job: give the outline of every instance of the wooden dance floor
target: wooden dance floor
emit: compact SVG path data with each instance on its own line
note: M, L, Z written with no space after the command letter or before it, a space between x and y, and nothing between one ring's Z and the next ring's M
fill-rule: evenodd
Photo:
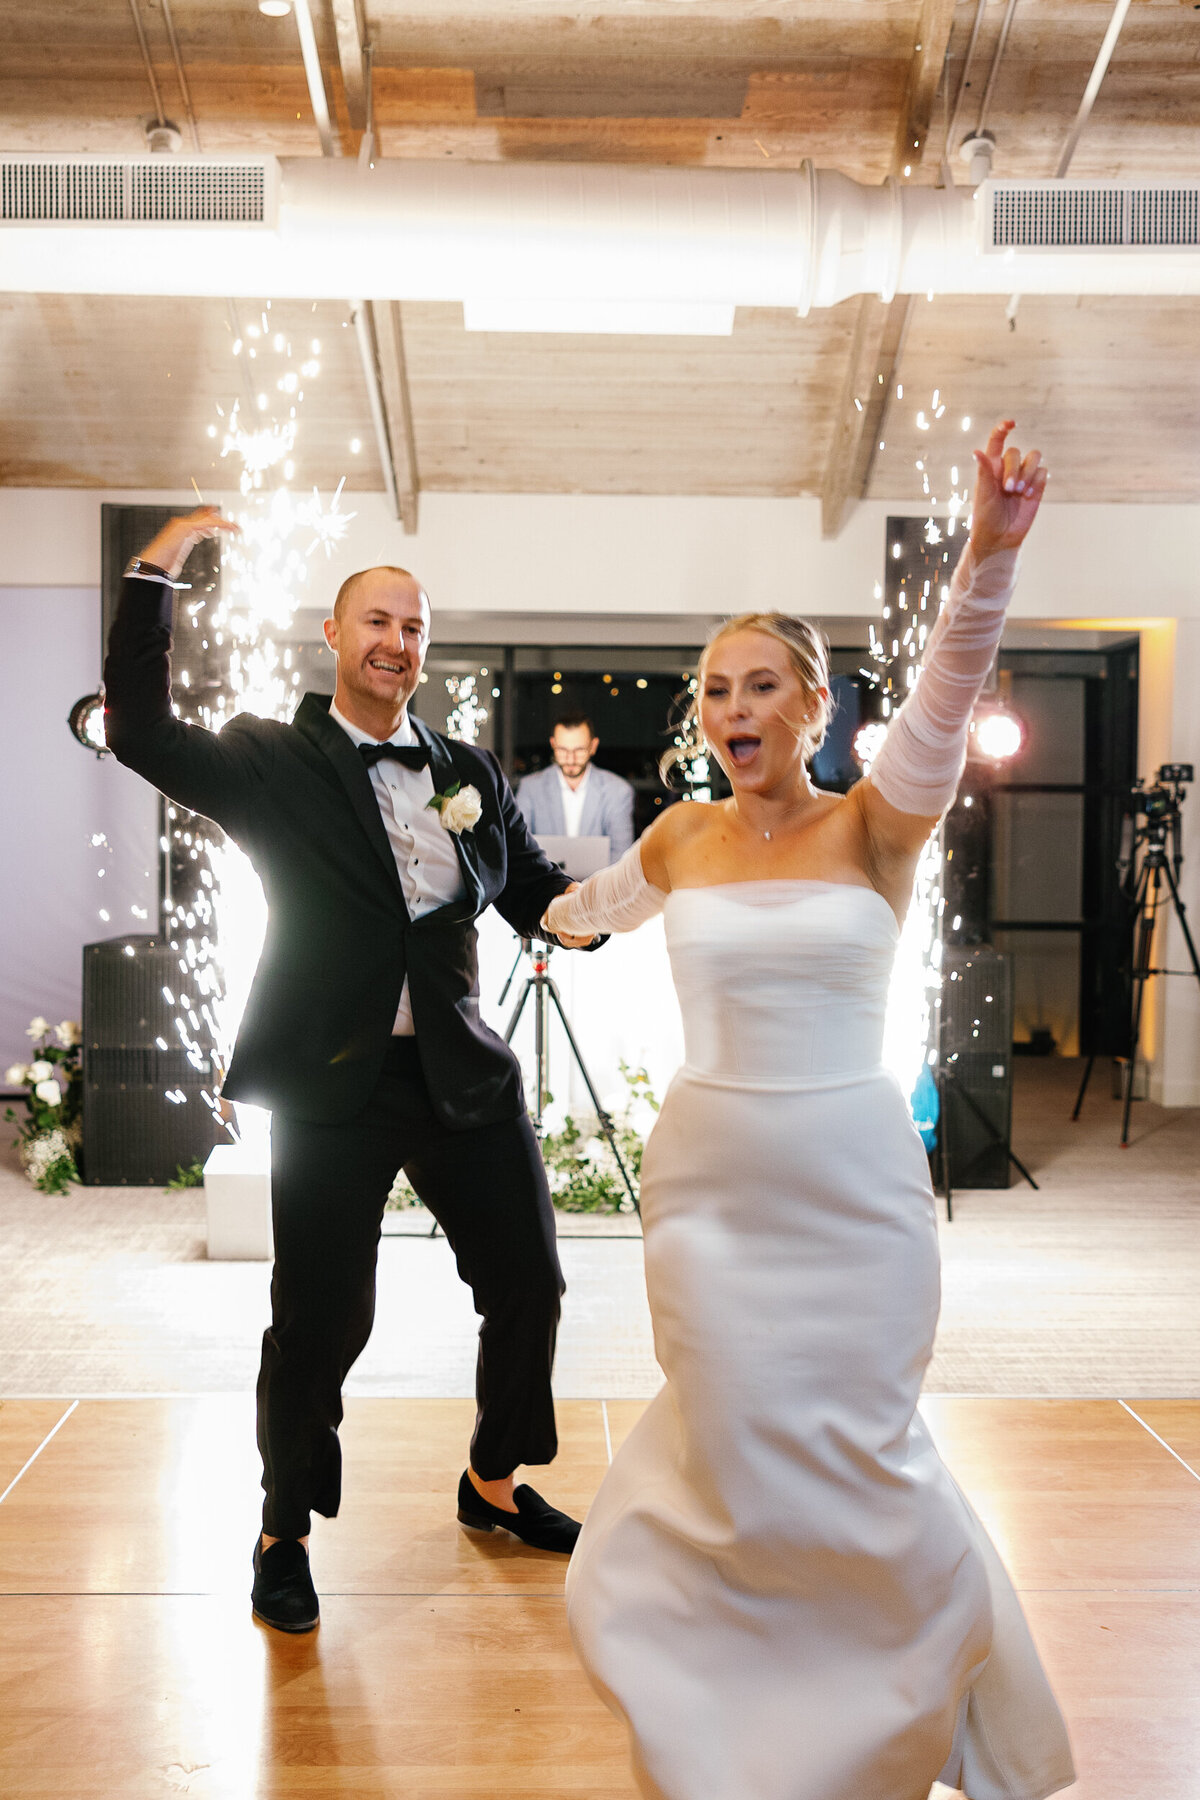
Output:
M179 1794L206 1800L631 1800L622 1733L590 1691L572 1656L562 1616L562 1560L460 1532L452 1502L473 1410L465 1401L362 1399L348 1406L343 1515L317 1524L313 1556L323 1621L314 1635L291 1639L254 1625L247 1605L258 1480L249 1400L217 1398L5 1402L0 1408L0 1786L6 1800L158 1800ZM1080 1775L1076 1800L1195 1800L1200 1778L1200 1403L951 1398L924 1404L944 1454L976 1503L1013 1572L1072 1729ZM543 1487L556 1503L583 1510L642 1402L561 1404L562 1453Z

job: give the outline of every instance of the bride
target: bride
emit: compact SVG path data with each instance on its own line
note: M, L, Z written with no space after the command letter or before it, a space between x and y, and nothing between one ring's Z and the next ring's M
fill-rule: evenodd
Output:
M651 1800L924 1800L938 1779L975 1800L1040 1800L1074 1781L1067 1736L1009 1580L980 1524L939 1459L916 1409L939 1308L938 1244L926 1158L899 1087L879 1062L889 972L922 845L957 789L972 708L999 641L1019 547L1035 517L1048 479L1038 453L1006 448L1007 420L977 455L971 535L926 651L920 681L894 722L869 776L843 797L816 790L806 768L829 712L828 669L820 639L804 622L779 614L748 614L722 627L701 658L698 704L702 732L733 786L727 802L669 808L622 861L551 904L544 923L559 934L629 929L663 909L687 1050L645 1152L642 1192L648 1291L665 1385L615 1459L588 1517L568 1573L568 1615L577 1649L600 1694L628 1722L638 1785Z

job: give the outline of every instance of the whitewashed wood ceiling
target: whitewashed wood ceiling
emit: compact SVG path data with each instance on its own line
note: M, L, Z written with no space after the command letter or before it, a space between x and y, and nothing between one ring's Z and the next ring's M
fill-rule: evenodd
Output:
M1011 410L1054 460L1060 499L1200 500L1200 301L1024 298L1010 326L1003 298L915 301L894 371L906 398L891 401L878 427L884 450L853 438L848 371L872 323L858 300L802 320L787 312L741 310L730 339L467 334L457 305L405 304L402 314L418 481L423 490L823 495L833 529L858 494L911 500L921 442L913 417L935 387L965 416ZM932 46L928 149L912 180L936 182L977 10L973 0L609 0L586 5L550 0L364 0L383 156L795 167L803 157L874 183L896 169L897 137ZM239 391L222 303L29 295L0 297L0 483L180 489L220 481L213 408ZM128 0L0 0L0 150L140 152L155 108ZM203 150L319 155L294 18L265 19L253 0L172 0L170 8ZM1200 174L1200 5L1191 0L1135 0L1070 170L1073 176ZM1052 175L1111 14L1110 0L1016 0L988 111L997 175ZM309 393L296 455L298 480L373 489L383 485L361 368L343 307L273 306L274 328L321 338L323 371ZM160 0L136 0L166 112L191 137ZM955 137L974 126L1009 2L986 0ZM319 44L342 150L356 152L338 59L333 0L312 0Z

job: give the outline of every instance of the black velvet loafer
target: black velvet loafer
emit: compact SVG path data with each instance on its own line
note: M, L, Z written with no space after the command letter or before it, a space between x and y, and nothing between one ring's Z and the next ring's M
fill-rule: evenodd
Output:
M298 1540L280 1540L263 1551L260 1537L255 1546L253 1561L252 1607L254 1616L263 1623L283 1632L303 1633L313 1630L319 1621L319 1604L311 1576L308 1556L303 1545Z
M530 1547L570 1555L581 1530L581 1524L548 1504L535 1490L524 1484L515 1488L513 1498L519 1510L516 1514L492 1505L476 1490L468 1472L464 1470L458 1489L458 1520L470 1530L489 1532L498 1527L508 1531Z

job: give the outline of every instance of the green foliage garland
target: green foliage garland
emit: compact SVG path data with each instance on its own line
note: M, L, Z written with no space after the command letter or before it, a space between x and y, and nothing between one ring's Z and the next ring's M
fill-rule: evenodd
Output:
M568 1114L560 1130L545 1134L541 1146L554 1206L559 1210L572 1213L613 1214L633 1211L630 1198L610 1147L600 1133L599 1121L594 1112ZM659 1109L646 1068L631 1069L623 1060L619 1066L628 1091L622 1111L613 1115L613 1132L624 1164L638 1192L645 1139L633 1123L634 1111L647 1107L656 1114ZM421 1204L402 1172L398 1175L387 1204L392 1211Z

